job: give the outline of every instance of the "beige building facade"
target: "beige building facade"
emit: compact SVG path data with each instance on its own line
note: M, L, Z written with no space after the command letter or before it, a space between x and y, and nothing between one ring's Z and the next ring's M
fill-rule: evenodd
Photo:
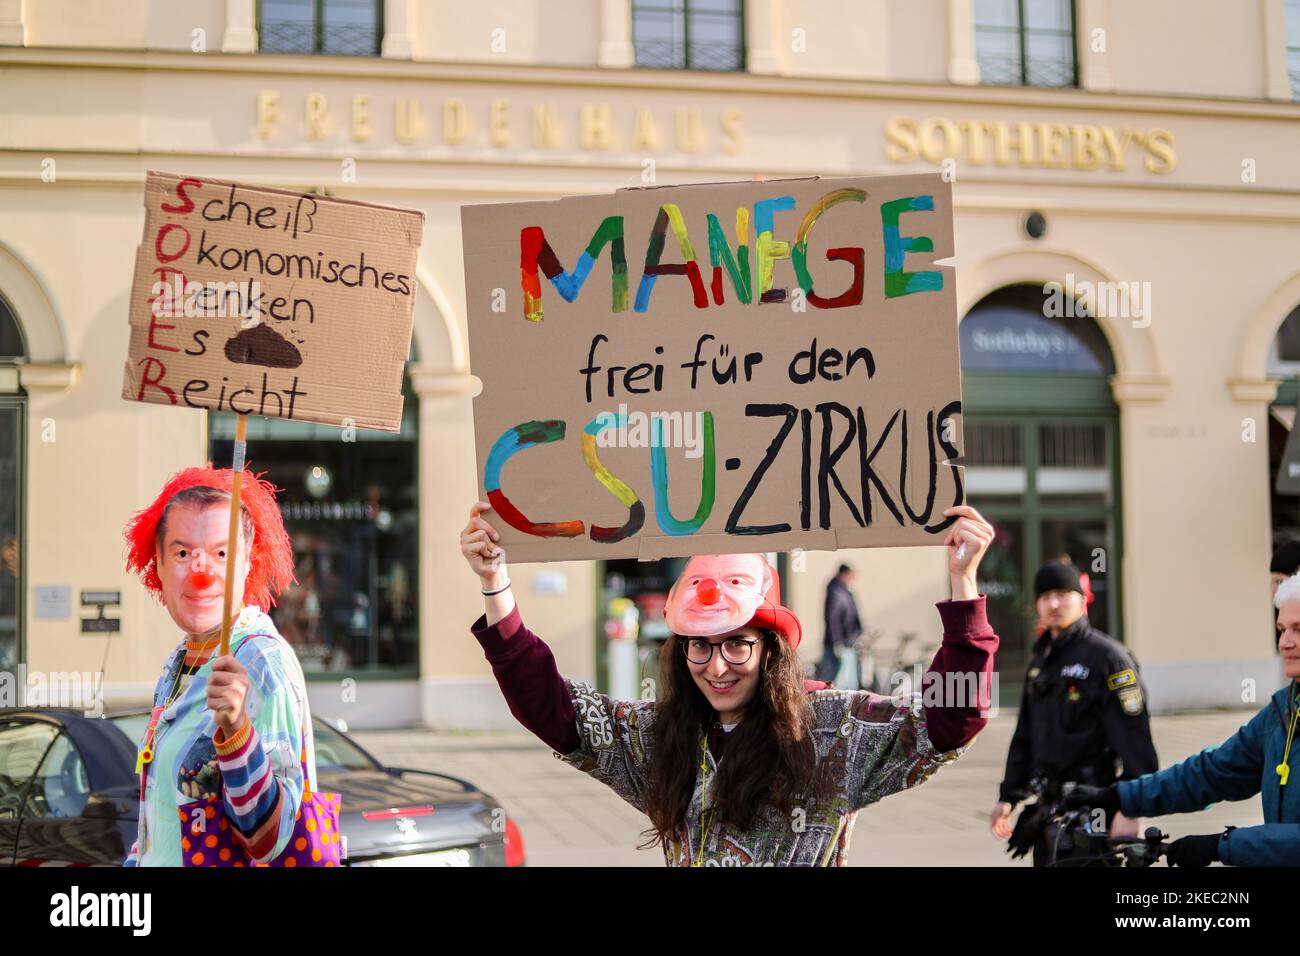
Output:
M109 703L146 697L177 634L168 616L122 568L120 529L175 470L219 454L225 431L205 413L121 401L130 278L143 223L142 184L148 168L212 176L412 207L427 213L407 401L413 500L403 571L381 565L368 599L342 611L366 667L324 658L311 677L314 707L358 726L512 727L469 626L483 605L455 540L477 495L459 210L462 204L542 199L656 183L942 171L954 180L959 314L974 325L965 403L970 498L1005 528L1004 614L1021 616L1000 679L1014 685L1029 633L1023 581L1040 559L1064 547L1105 593L1104 621L1139 657L1155 709L1249 705L1278 686L1266 570L1277 529L1300 520L1271 495L1270 435L1291 424L1278 392L1290 372L1277 332L1300 303L1300 120L1288 73L1287 5L1282 0L1069 2L1074 81L1056 87L982 82L980 13L974 0L749 0L740 12L741 70L638 68L635 5L624 0L511 0L474 4L389 0L378 4L374 56L266 52L254 0L75 2L71 0L0 0L0 301L21 336L21 351L0 363L0 408L11 415L12 477L0 490L18 519L14 661L35 672L100 671ZM841 559L855 565L861 609L886 649L909 631L937 641L932 602L947 595L942 552L933 548L798 554L783 559L788 603L804 618L809 661L820 653L822 591ZM610 573L597 562L515 566L511 574L526 621L549 641L565 674L602 678ZM1090 307L1077 337L1067 317L1046 334L1023 315L1006 319L1006 292L1052 283ZM120 634L82 633L82 591L120 590ZM290 435L251 429L251 461L292 440L301 455L331 455L329 430ZM410 651L384 665L374 620L405 601ZM1091 342L1097 371L1065 381L1030 353L1076 349ZM326 620L324 586L300 608L313 628ZM1071 461L1047 449L1061 434L1088 447ZM349 455L397 454L362 441Z

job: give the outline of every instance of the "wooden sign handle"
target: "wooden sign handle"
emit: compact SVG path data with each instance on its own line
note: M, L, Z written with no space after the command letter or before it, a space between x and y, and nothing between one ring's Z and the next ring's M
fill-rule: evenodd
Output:
M238 543L241 480L244 468L248 414L238 414L233 454L229 533L227 547L222 627L219 656L229 655L233 597L232 585L234 577Z

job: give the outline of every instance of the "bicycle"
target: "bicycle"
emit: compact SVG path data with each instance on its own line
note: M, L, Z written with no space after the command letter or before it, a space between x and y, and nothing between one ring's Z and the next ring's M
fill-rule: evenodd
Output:
M1168 850L1167 836L1156 826L1147 827L1142 836L1115 836L1093 826L1092 808L1064 810L1061 799L1074 787L1071 783L1061 786L1034 781L1030 791L1038 796L1038 802L1024 808L1009 842L1015 858L1040 845L1046 847L1044 867L1095 866L1147 867L1156 863Z

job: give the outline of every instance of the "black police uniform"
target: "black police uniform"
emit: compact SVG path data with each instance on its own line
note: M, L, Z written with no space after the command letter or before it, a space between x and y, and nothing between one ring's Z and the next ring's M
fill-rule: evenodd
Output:
M1158 760L1150 732L1145 689L1132 658L1120 642L1093 628L1086 614L1053 639L1048 631L1036 642L1028 669L1016 728L1012 740L998 800L1014 805L1028 795L1032 779L1056 786L1069 782L1106 786L1120 779L1131 779L1158 769ZM1039 865L1046 847L1035 846L1035 863Z

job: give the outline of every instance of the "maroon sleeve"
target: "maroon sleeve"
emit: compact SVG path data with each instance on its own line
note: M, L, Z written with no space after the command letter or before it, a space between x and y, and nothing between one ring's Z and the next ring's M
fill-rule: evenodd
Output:
M573 705L564 681L559 673L551 650L537 635L524 625L517 606L496 625L488 626L484 614L472 625L472 632L483 648L511 712L522 725L558 753L565 756L577 749L580 742L576 727Z
M943 639L931 666L932 677L927 673L925 682L938 681L935 690L923 694L923 701L941 688L939 704L924 706L929 737L934 747L946 751L964 745L974 738L987 722L987 717L981 714L981 701L988 707L997 706L990 698L995 653L1000 641L987 620L985 595L981 595L975 599L942 601L936 604L943 623Z

